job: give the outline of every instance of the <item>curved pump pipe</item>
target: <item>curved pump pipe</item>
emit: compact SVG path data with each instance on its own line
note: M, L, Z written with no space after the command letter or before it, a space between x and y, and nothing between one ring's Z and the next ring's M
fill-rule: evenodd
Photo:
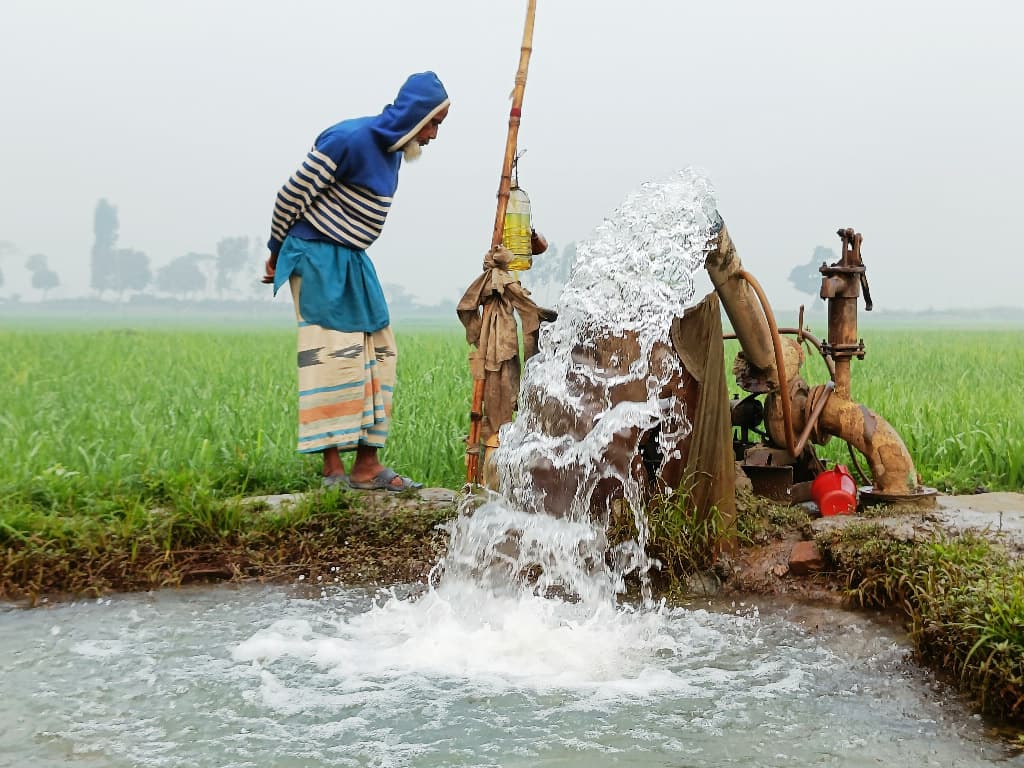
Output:
M747 359L751 365L768 373L767 378L778 385L778 376L770 373L777 370L772 340L765 313L761 311L748 283L738 277L743 267L724 223L716 237L715 246L706 257L705 266Z
M898 433L886 420L866 407L849 399L848 394L836 391L836 381L831 381L817 397L807 398L808 409L793 418L789 384L782 358L780 334L765 295L751 275L744 270L728 231L723 224L706 259L705 266L727 314L747 361L760 370L778 397L782 410L783 434L772 438L784 443L793 459L800 455L817 421L820 431L840 438L860 451L868 461L874 481L873 492L883 495L907 495L916 486L916 472L910 455ZM801 422L802 432L799 441L794 438L794 421Z
M870 467L873 481L872 492L878 495L905 496L911 494L918 485L916 469L905 445L898 433L886 420L865 406L834 393L822 409L818 424L821 431L836 436L850 444L864 455Z
M785 368L782 359L781 341L771 308L757 281L745 271L727 230L723 224L717 236L716 247L708 253L705 264L748 362L763 373L771 390L785 394L789 389ZM785 427L784 441L791 456L795 458L798 454L795 443L790 397L780 397Z

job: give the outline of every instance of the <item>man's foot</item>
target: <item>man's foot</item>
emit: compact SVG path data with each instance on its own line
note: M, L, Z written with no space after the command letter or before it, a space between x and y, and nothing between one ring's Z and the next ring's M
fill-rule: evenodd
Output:
M323 478L322 482L323 486L328 488L336 486L340 484L347 485L348 477L338 449L335 447L329 447L322 452L323 466L322 474Z

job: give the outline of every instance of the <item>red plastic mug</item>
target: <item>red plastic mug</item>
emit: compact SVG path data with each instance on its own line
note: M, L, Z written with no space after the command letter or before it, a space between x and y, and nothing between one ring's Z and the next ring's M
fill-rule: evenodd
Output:
M811 496L823 516L855 513L857 504L857 490L855 482L845 465L837 465L832 469L819 473L812 483L811 488Z

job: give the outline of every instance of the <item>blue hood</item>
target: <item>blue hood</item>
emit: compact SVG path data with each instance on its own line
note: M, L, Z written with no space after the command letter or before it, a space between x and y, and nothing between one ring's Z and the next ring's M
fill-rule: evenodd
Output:
M391 197L397 188L398 174L402 156L398 150L427 124L436 114L449 105L447 93L435 73L429 71L411 75L402 86L393 104L388 104L379 115L345 120L323 131L316 140L313 148L329 157L336 164L335 178L346 183L359 185L382 197Z
M382 112L374 121L374 131L382 140L382 144L390 152L396 151L424 127L436 114L449 105L449 98L440 80L434 72L428 71L411 75L402 86L393 104L387 105Z

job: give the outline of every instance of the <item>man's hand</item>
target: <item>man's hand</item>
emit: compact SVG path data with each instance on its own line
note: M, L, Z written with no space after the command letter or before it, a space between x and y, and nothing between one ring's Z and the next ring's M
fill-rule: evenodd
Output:
M261 281L264 284L273 284L275 276L276 258L276 254L271 254L271 256L266 260L264 265L265 271Z

